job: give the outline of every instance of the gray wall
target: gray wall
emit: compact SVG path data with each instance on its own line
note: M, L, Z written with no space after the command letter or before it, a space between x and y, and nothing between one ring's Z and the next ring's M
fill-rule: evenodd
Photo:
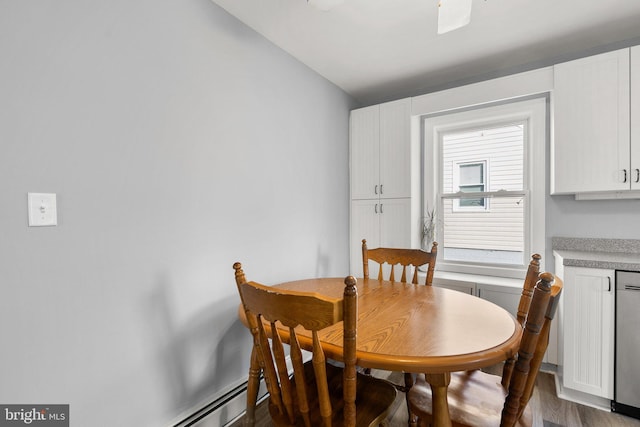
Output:
M640 200L601 200L593 201L575 200L574 196L567 195L557 196L547 196L546 205L547 251L547 262L544 268L554 272L551 241L551 237L577 237L627 239L640 239Z
M73 426L165 426L186 410L225 391L231 385L246 379L250 341L236 314L239 301L233 278L232 262L243 261L248 278L268 283L320 275L342 276L348 274L348 111L356 105L346 94L243 25L208 0L0 1L0 380L0 403L70 403ZM58 195L58 227L27 228L27 192L52 192Z
M588 201L576 201L573 196L551 196L547 206L547 226L549 237L561 236L566 237L614 238L621 239L640 239L640 200L610 200Z

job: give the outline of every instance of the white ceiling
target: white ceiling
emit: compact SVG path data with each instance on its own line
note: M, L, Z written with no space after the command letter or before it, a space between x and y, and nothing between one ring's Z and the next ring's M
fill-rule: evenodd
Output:
M364 104L424 93L456 84L544 65L629 43L640 36L640 0L474 0L470 25L443 35L437 35L437 0L348 0L326 12L310 7L305 0L212 0L224 9Z

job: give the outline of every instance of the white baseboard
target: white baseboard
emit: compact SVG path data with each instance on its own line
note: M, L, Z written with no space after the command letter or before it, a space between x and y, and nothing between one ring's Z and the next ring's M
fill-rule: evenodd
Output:
M247 382L245 381L209 403L202 406L191 411L172 427L220 427L230 425L244 415L246 411ZM258 403L267 397L266 388L262 379L258 395L259 396Z
M246 414L247 380L231 388L231 389L211 402L200 406L191 411L187 411L187 415L183 416L180 421L170 427L221 427L230 425ZM264 400L268 395L263 377L261 379L258 394L258 403ZM286 362L290 375L293 371L290 356L286 356ZM303 362L311 360L311 353L303 350Z
M586 406L608 412L611 412L611 400L566 388L562 384L562 380L559 375L555 376L556 393L557 397L566 400Z

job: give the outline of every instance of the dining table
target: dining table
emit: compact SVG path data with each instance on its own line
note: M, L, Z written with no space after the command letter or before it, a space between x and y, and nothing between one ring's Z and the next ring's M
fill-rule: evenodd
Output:
M517 351L522 333L522 327L511 314L492 302L461 292L439 287L370 279L357 279L358 305L357 343L356 357L358 366L363 368L424 374L433 391L433 422L436 427L451 427L447 399L447 391L451 372L472 370L490 366L514 356ZM276 288L315 293L330 297L341 298L344 290L344 278L312 278L277 284ZM342 323L320 331L319 339L327 357L341 361L343 341ZM257 355L253 354L250 371L247 398L247 415L251 425L258 390L259 370ZM312 341L304 339L304 331L300 330L300 346L310 345ZM238 315L246 323L242 309Z

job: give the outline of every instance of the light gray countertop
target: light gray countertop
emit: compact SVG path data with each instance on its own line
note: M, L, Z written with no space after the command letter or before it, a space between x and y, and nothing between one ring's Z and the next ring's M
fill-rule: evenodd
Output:
M552 240L554 255L560 257L563 265L568 266L636 271L640 271L640 240L614 239L586 239L554 237Z

